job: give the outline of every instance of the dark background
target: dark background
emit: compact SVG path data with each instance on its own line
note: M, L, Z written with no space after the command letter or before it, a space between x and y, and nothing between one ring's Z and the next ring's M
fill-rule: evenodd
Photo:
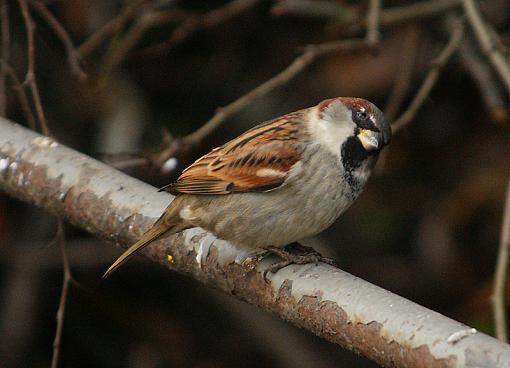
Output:
M264 120L338 96L364 97L384 109L406 64L411 66L412 73L398 113L404 111L449 37L442 24L446 13L384 27L378 52L340 53L322 58L289 83L255 101L227 121L198 146L176 152L178 169L164 173L153 159L167 144L165 133L177 138L193 132L211 118L217 108L228 104L286 68L300 52L300 47L353 36L367 11L365 2L329 1L345 10L329 16L314 16L310 8L302 12L282 14L274 9L287 3L262 0L245 11L214 26L195 28L181 43L154 50L181 24L225 5L225 1L182 1L146 2L126 24L80 61L88 79L81 80L71 73L64 48L43 17L34 11L37 79L49 129L61 143L117 166L158 187L176 178L180 170L202 154ZM495 82L491 91L501 97L503 104L487 104L484 90L466 64L466 58L456 54L444 68L438 83L410 125L397 134L381 159L370 182L358 201L329 230L305 243L336 259L344 270L492 335L493 329L490 298L506 185L509 172L508 96L468 30L466 42L474 46L466 52L478 58ZM100 276L121 251L67 225L66 244L74 280L69 293L62 339L60 367L372 367L376 365L263 312L138 257L106 281ZM62 261L57 245L50 243L56 231L56 219L42 211L0 194L0 359L6 367L49 367L62 281ZM78 45L135 1L46 1L49 8ZM26 34L18 2L7 0L10 35L10 64L22 81L26 70ZM138 20L155 8L170 14L169 21L149 29L116 65L112 61ZM510 4L506 1L484 1L482 11L501 36L504 45L510 40ZM28 124L11 87L7 89L7 117L19 123ZM384 1L384 8L409 4L404 1ZM460 7L450 14L461 14Z

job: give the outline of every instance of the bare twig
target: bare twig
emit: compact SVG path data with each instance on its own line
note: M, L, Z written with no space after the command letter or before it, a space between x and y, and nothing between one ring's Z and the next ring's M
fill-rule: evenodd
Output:
M380 39L380 22L381 4L381 0L369 0L369 7L366 19L366 27L367 31L366 38L367 44L372 47L376 47L379 43Z
M454 27L449 41L436 59L432 62L432 66L414 98L406 110L392 125L392 129L394 133L399 131L412 121L417 112L421 107L428 97L431 91L438 79L441 71L444 66L457 50L463 38L464 32L464 25L461 23L457 23Z
M466 42L462 42L459 49L459 55L464 67L474 80L478 87L481 96L490 114L491 118L494 122L505 122L508 118L508 108L505 103L504 95L492 70L485 59L482 59L475 47L473 40L467 38Z
M495 31L491 33L488 29L478 10L474 0L463 0L463 6L469 23L477 39L482 52L485 54L500 77L510 97L510 66L508 61L498 48L496 45L499 41L495 42L494 39L497 35Z
M468 366L504 368L510 360L510 347L502 342L333 267L325 264L289 266L270 276L269 282L264 281L263 272L275 259L266 259L250 270L234 261L240 253L228 243L215 238L198 227L177 235L156 241L142 253L173 270L183 273L240 299L269 311L332 342L363 354L382 365L400 368L422 366L427 368ZM158 193L156 189L60 144L50 149L33 144L42 136L0 118L0 155L7 169L0 176L0 190L63 216L77 226L125 247L140 236L164 210L172 196L166 193ZM174 263L168 263L168 254L173 255ZM24 178L25 185L19 185L20 177Z
M147 30L170 22L182 20L184 18L188 18L190 15L183 11L176 11L174 10L155 12L150 6L149 9L141 15L137 17L133 26L129 29L116 46L105 58L104 67L104 73L109 73L124 60L129 53L141 40Z
M317 7L317 1L313 0L301 0L297 1L284 1L275 5L274 10L277 15L286 14L296 14L315 17L325 18L329 18L336 21L345 29L345 24L353 25L351 32L359 32L367 26L367 22L354 15L355 12L344 4L340 2L334 2L328 1L328 6L322 6L316 11L313 10ZM381 9L380 16L380 25L385 27L401 23L432 16L443 13L455 7L459 6L462 0L428 0L389 8Z
M36 80L34 74L29 80L29 84L37 116L41 126L41 130L45 135L49 136L50 132L48 126L43 109L41 100Z
M267 94L277 88L287 83L320 57L337 52L359 50L369 48L365 39L354 39L344 40L321 44L306 46L302 54L298 57L285 69L270 79L226 106L218 109L212 118L197 130L181 139L180 142L183 146L194 146L198 144L207 136L216 129L230 117L255 100ZM171 144L168 148L158 154L156 162L159 166L172 156L178 148L183 147L179 144Z
M387 26L432 16L443 13L451 9L460 5L461 0L432 0L426 1L417 2L412 4L389 8L382 10L381 15L381 25Z
M181 30L174 31L170 40L170 44L178 44L184 40L192 33L200 28L204 29L211 28L220 24L224 23L245 11L256 5L261 0L233 0L225 5L209 12L202 17L198 24L190 24L187 26L183 25Z
M509 178L504 208L498 256L495 274L494 289L492 299L496 337L500 340L506 342L508 341L505 303L505 290L507 283L508 264L510 253L510 180Z
M28 85L30 89L36 112L43 134L49 135L49 131L45 115L43 110L35 74L35 56L34 33L34 27L32 18L25 0L18 0L19 5L21 10L26 31L27 41L27 50L28 64L24 84Z
M67 300L69 287L73 279L66 250L64 226L64 221L60 217L58 220L58 226L56 238L60 248L62 258L63 270L63 281L59 305L56 316L57 324L55 336L53 344L53 353L51 365L51 368L57 368L59 360L62 335Z
M36 121L31 109L28 98L22 85L13 68L2 60L1 62L2 64L1 66L4 71L11 82L13 90L15 91L18 101L26 119L28 124L31 129L36 130Z
M184 42L189 36L202 29L212 28L229 20L241 13L249 9L261 1L259 0L232 0L226 4L211 11L201 16L191 16L172 31L171 35L167 41L147 47L140 52L145 55L157 55L170 49Z
M148 0L136 0L132 2L128 2L128 5L115 17L108 22L100 29L94 33L84 42L78 47L78 54L83 58L87 57L106 41L105 40L113 34L118 32L130 21L137 15L140 9Z
M33 21L30 15L28 7L25 0L17 0L22 13L25 26L26 35L27 41L27 70L24 83L27 84L32 77L34 73L35 57L34 34L34 28Z
M354 11L352 6L339 2L327 0L278 0L271 9L271 14L277 16L292 14L302 15L309 17L331 19L333 16L338 22L345 23L351 23L356 17L356 12Z
M85 80L87 76L80 66L80 57L71 38L68 33L62 25L48 9L44 3L39 0L31 0L30 4L47 23L53 30L64 46L66 51L71 71L79 80Z
M494 47L498 49L504 56L508 57L509 51L509 49L507 45L504 40L500 37L494 25L490 23L486 23L487 30L489 33L494 43ZM508 37L507 40L508 42Z
M406 96L409 91L415 65L417 53L419 48L419 36L420 34L417 28L413 26L409 26L403 30L405 30L405 36L402 42L402 49L400 61L396 73L395 81L392 88L385 107L384 112L385 116L389 121L393 121L399 111Z
M1 41L1 56L2 60L8 63L9 59L10 47L10 37L8 7L6 0L1 0L0 5ZM6 72L2 65L0 65L0 116L6 116L7 101L6 84Z

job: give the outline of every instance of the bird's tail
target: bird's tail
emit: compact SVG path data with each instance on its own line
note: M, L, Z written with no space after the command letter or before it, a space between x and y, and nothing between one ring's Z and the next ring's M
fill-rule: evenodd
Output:
M178 216L180 206L173 202L178 202L177 197L163 214L143 235L138 241L127 249L108 269L104 274L103 278L107 277L112 274L115 270L137 252L162 236L167 233L176 233L189 227L182 223L179 214Z

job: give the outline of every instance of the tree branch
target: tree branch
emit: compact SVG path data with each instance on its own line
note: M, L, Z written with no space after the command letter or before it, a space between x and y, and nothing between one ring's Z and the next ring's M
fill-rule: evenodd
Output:
M464 67L477 85L481 96L486 106L492 120L497 123L503 123L508 119L509 113L506 103L504 92L500 87L499 81L493 71L486 58L482 58L475 46L474 41L470 37L460 44L459 53L460 59Z
M0 51L1 49L1 60L8 64L9 59L10 47L10 24L8 10L8 5L6 0L0 0L0 20L1 42ZM0 116L6 116L7 103L6 82L7 73L4 68L2 63L0 66Z
M381 25L387 26L433 16L439 14L443 14L447 11L459 5L461 0L431 0L427 1L421 1L406 5L392 7L385 9L381 12Z
M63 282L59 304L56 316L57 324L55 336L53 344L53 353L52 357L51 368L57 368L59 363L62 334L69 288L72 280L72 276L66 249L64 226L64 221L60 217L58 220L56 240L60 249L63 267Z
M27 56L28 62L26 75L23 83L29 86L34 104L36 113L41 127L41 131L46 135L49 135L49 130L41 101L37 81L35 75L35 56L34 33L34 27L32 18L29 11L28 6L25 0L18 0L19 5L23 17L27 38Z
M296 14L302 16L317 18L331 19L332 18L337 20L341 23L350 23L357 17L352 6L341 2L326 0L276 0L271 9L271 14L275 16L290 15Z
M28 124L31 129L35 131L37 129L36 125L36 121L34 116L30 107L29 101L21 82L17 76L13 68L2 60L0 61L2 70L6 73L6 75L10 80L14 91L16 95L21 108L24 114Z
M381 0L369 0L369 8L367 13L366 22L366 27L367 31L366 38L368 45L375 47L379 44L380 40L380 24L381 4Z
M497 338L504 342L508 342L505 301L505 289L507 284L508 262L510 254L510 179L509 179L504 208L498 256L496 268L494 290L492 298L494 316L494 320Z
M71 71L80 81L84 81L87 77L86 73L83 70L80 65L80 56L70 36L66 30L52 13L51 13L43 2L38 0L32 0L30 4L48 24L62 43L66 51Z
M158 241L142 252L154 261L257 306L269 311L332 342L360 353L383 365L395 367L464 367L468 366L505 367L510 360L510 347L495 339L328 265L292 265L271 276L267 284L261 274L273 260L267 258L253 270L237 264L234 260L238 254L227 242L218 240L198 227ZM167 193L160 193L154 188L42 136L4 119L0 120L0 189L13 196L34 204L65 218L74 224L96 235L125 247L131 244L161 213L173 197ZM175 262L168 262L170 254Z
M165 41L158 44L147 46L141 53L145 55L157 55L170 49L184 42L191 35L202 29L209 29L227 21L256 5L261 0L232 0L224 5L212 10L205 14L198 16L190 16L174 29L171 33L170 37Z
M498 49L495 44L494 37L497 37L496 32L491 33L481 16L473 0L463 0L464 10L469 23L472 29L475 34L482 51L487 57L500 77L510 97L510 65L503 54Z
M435 60L433 60L431 68L415 96L407 109L392 125L392 129L395 134L411 122L416 114L428 97L431 91L438 79L441 71L444 66L450 59L457 50L463 38L464 32L464 24L458 23L453 26L454 28L451 32L450 40Z
M341 2L336 2L330 1L322 2L315 0L296 0L290 1L281 0L273 7L272 12L274 15L297 14L304 16L316 17L335 20L342 25L348 24L353 26L352 32L358 32L367 26L367 22L363 22L355 13L352 6L348 6ZM449 10L460 5L462 0L429 0L427 1L420 1L408 4L386 8L380 10L380 25L385 27L405 22L413 21L417 19L425 18L444 13Z
M420 44L420 37L421 35L418 29L412 26L408 26L405 32L404 38L402 41L402 51L395 77L390 93L383 111L385 116L388 121L393 121L396 117L410 89L416 62L416 60Z
M104 26L94 33L78 47L77 51L80 57L84 58L88 57L103 44L108 37L122 30L122 29L131 19L137 15L140 10L148 0L134 0L133 2L129 2L118 15L106 23Z
M103 73L110 73L123 62L127 56L140 42L146 33L151 29L168 23L177 22L183 22L191 16L185 11L178 9L171 9L163 11L158 11L158 3L154 3L139 11L141 14L134 20L133 24L107 53L104 59Z

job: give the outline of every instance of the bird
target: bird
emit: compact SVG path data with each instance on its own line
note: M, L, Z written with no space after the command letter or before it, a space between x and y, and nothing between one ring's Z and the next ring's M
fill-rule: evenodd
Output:
M379 108L365 99L353 97L335 97L323 101L312 107L289 113L256 126L234 139L202 156L184 170L176 181L161 188L176 196L156 222L108 268L104 276L108 276L134 254L165 234L174 234L193 227L200 227L212 233L218 238L228 241L240 250L249 251L259 249L272 251L281 257L286 257L287 252L282 250L286 245L319 233L330 226L355 200L362 191L382 149L389 144L391 137L391 127ZM289 255L284 265L292 263L293 258Z

